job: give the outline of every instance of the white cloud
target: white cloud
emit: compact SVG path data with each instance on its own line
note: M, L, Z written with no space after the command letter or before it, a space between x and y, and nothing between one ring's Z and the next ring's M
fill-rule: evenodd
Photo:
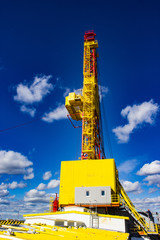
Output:
M10 202L6 199L2 198L0 198L0 204L3 204L8 205L9 203Z
M119 126L115 128L112 130L115 134L118 139L118 142L121 143L127 143L129 140L130 135L133 131L135 129L143 125L144 123L153 124L155 117L159 109L159 108L158 104L153 102L153 100L151 100L147 102L144 102L138 105L128 106L124 109L122 109L121 113L122 117L127 118L128 122L129 123L123 126Z
M37 188L37 190L42 190L46 189L46 184L42 183L40 183Z
M32 213L41 213L47 211L45 210L49 210L49 203L51 195L53 198L55 195L55 193L48 193L48 194L41 192L41 191L37 193L34 191L29 191L27 195L27 192L25 196L25 201L23 200L10 199L14 196L8 196L1 198L0 199L0 215L2 219L10 218L14 219L18 219L16 218L19 217L19 219L23 219L23 215L25 214ZM6 205L8 205L10 206L6 208Z
M59 105L56 109L53 110L48 113L45 113L42 119L43 121L50 122L50 123L54 121L55 120L66 119L67 117L68 112L67 111L64 104L63 105ZM108 88L103 86L100 86L101 92L101 97L106 95L108 91ZM61 89L65 89L64 96L68 95L69 91L70 93L70 88L62 88L61 86ZM82 89L74 89L73 91L77 94L82 94Z
M42 202L40 203L45 202L49 202L49 196L46 196L46 192L44 191L38 191L37 189L33 189L29 191L29 193L28 191L24 197L24 201L27 202Z
M49 180L52 176L52 175L51 171L48 171L44 173L43 176L43 180Z
M120 165L119 166L118 168L119 172L125 173L129 173L133 171L137 165L138 163L136 159L130 159L132 160L128 160L124 162Z
M3 181L0 185L0 190L5 189L7 189L8 185L9 184L5 184Z
M12 183L6 183L2 182L0 186L0 189L8 189L6 188L13 189L20 188L24 188L28 185L26 183L22 182L18 183L17 181L13 181Z
M108 87L99 85L98 88L99 86L99 94L100 102L102 99L103 98L107 95L109 91ZM83 95L82 94L83 89L81 88L79 89L73 89L73 93L74 92L77 94Z
M15 100L22 103L27 104L31 104L33 103L42 101L42 100L46 95L50 93L50 92L53 88L53 86L50 82L49 84L49 79L53 76L49 75L50 76L43 75L45 76L35 76L35 77L32 84L23 84L21 83L18 85L16 90L17 92L16 96L14 96L14 100Z
M126 192L131 192L139 194L143 191L142 190L139 182L137 181L133 183L129 181L126 181L122 180L121 182Z
M156 196L155 198L145 198L141 199L137 198L132 200L132 201L134 205L137 209L138 211L138 209L142 209L144 212L148 210L148 209L153 212L159 212L160 205L160 198L159 200ZM155 202L158 201L159 201L159 202Z
M159 189L155 188L149 188L148 194L149 193L150 194L155 192Z
M82 93L83 89L81 88L77 89L73 89L73 93L74 92L78 95L82 95Z
M24 180L33 179L34 177L33 168L28 168L27 167L26 172L24 176Z
M148 182L147 185L150 186L154 184L156 184L158 188L159 186L160 188L160 174L154 174L156 175L151 175L147 176L144 180L143 178L143 181L147 181Z
M54 121L55 120L66 119L67 117L68 112L67 111L65 107L65 105L61 105L59 106L55 109L48 113L45 113L43 118L42 119L42 120L50 123Z
M136 207L140 208L146 211L147 210L149 209L154 212L159 212L160 206L160 196L156 197L150 198L149 197L141 199L140 198L134 199L132 201Z
M137 172L137 175L143 176L145 175L149 175L156 174L160 173L160 161L158 160L156 160L150 163L144 164L142 168Z
M4 197L8 195L9 193L10 192L6 189L2 189L4 190L0 190L0 197Z
M23 182L18 183L17 181L13 181L12 183L7 184L8 188L10 189L23 188L27 187L27 184Z
M159 203L160 205L160 196L156 197L150 198L139 199L135 199L134 202L137 203Z
M71 89L66 87L62 87L62 88L64 91L63 97L66 97L71 91Z
M13 199L17 196L13 195L9 195L8 197L7 195L7 199Z
M1 150L0 153L0 174L26 174L28 171L28 167L32 165L33 165L33 163L27 159L28 158L24 156L20 153L12 151L7 151Z
M99 94L100 100L101 102L102 98L104 98L109 91L108 87L103 86L99 85Z
M27 106L23 105L20 107L20 111L28 114L32 117L34 117L36 112L36 109L32 107L33 108L31 108Z
M37 190L51 189L54 188L58 187L60 183L60 180L53 179L51 180L50 180L48 184L40 183L37 188Z
M54 179L50 181L47 186L48 189L55 188L58 186L59 186L60 182L59 180Z
M38 197L36 196L41 197L45 195L45 191L38 191L35 189L31 189L30 191L26 193L26 197L32 198L33 197Z

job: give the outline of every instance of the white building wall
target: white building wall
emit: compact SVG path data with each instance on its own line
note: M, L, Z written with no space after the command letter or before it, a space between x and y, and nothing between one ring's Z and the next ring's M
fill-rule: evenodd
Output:
M99 220L99 228L102 229L106 229L115 231L126 232L125 219L121 219L108 217L101 217L100 215Z
M84 224L87 228L91 228L92 219L92 215L88 214L80 213L69 213L65 212L67 213L57 214L53 214L49 215L49 214L44 215L30 216L25 216L26 220L25 223L30 224L38 223L45 224L53 226L55 226L56 221L57 222L61 225L63 226L64 225L64 221L68 220L68 226L76 226L76 224L79 226L83 226ZM114 231L126 232L126 226L125 221L128 221L125 219L119 218L115 218L104 216L106 217L99 216L99 229L102 229Z
M100 186L98 187L75 187L75 204L80 205L78 204L83 204L88 205L86 204L95 205L111 204L111 187L109 186ZM87 197L86 193L87 191L89 195ZM101 194L102 190L104 194L104 195Z

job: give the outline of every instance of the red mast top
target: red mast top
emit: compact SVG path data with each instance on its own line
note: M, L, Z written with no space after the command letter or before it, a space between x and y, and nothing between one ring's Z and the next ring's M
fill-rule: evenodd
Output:
M93 30L88 30L90 31L86 31L84 37L84 41L94 41L95 39L96 34L95 34Z

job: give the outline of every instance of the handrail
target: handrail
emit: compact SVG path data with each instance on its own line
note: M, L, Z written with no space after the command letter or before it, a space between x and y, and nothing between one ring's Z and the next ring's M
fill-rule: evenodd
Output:
M119 190L120 195L121 193L121 203L124 204L124 205L131 214L136 221L147 234L150 232L153 232L158 233L157 226L157 224L148 224L141 216L136 210L135 207L129 198L124 189L119 181L118 180L118 185L117 183Z

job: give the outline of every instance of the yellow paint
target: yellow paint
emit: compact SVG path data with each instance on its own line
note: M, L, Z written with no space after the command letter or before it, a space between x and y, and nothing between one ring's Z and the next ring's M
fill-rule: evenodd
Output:
M144 217L143 219L139 213L138 213L133 204L129 198L120 182L118 180L118 183L119 191L122 197L121 201L129 208L133 215L137 220L139 224L143 229L145 232L149 234L149 231L150 233L152 229L155 234L158 234L158 231L157 224L149 224L145 221Z
M75 187L91 187L106 186L110 186L113 192L116 193L116 168L114 159L102 159L100 160L91 160L93 161L88 160L80 161L82 160L74 161L65 161L61 162L61 166L60 187L60 195L59 199L60 205L65 205L74 204L75 202Z
M78 121L82 119L82 150L81 159L98 159L104 157L102 142L100 136L100 121L99 98L98 84L97 63L97 58L98 56L97 52L98 44L97 40L90 41L86 40L84 42L83 72L83 89L81 94L77 94L73 92L69 93L69 95L65 99L65 105L71 118Z
M83 90L81 94L71 93L66 98L65 105L72 119L77 121L82 120L82 150L81 159L84 161L74 161L62 162L61 167L60 192L60 197L59 201L61 206L73 204L75 203L75 187L87 187L110 186L112 190L112 204L114 201L115 207L118 206L119 200L119 195L121 195L121 203L125 204L130 210L137 221L140 228L147 232L151 231L150 227L140 215L139 215L131 201L125 192L118 179L118 171L116 172L115 162L114 159L96 160L95 159L103 158L103 148L100 136L100 128L98 127L100 122L99 96L98 89L97 60L97 54L98 42L95 40L91 41L85 39L84 44L83 78L84 76L83 86ZM94 239L104 239L102 237L96 235ZM156 224L154 233L158 233L158 228ZM36 216L36 214L24 215L27 216ZM76 238L77 232L76 232L72 239ZM112 239L110 234L106 239ZM83 239L85 239L87 235L83 235ZM122 236L113 238L118 238L123 239ZM80 240L81 237L77 236ZM89 239L90 235L86 238ZM87 212L82 214L88 214ZM98 234L100 233L98 229Z
M66 214L71 213L71 214L73 213L86 215L90 215L90 212L86 212L70 211L66 211L68 212L63 212L47 213L43 213L31 214L23 215L23 217L31 217L36 216L34 217L39 216L37 217L42 216L53 215L62 214ZM109 215L105 214L97 214L98 216L112 218L124 219L129 220L129 218L124 216ZM48 218L49 220L51 219L49 218Z
M24 221L14 220L0 220L0 225L5 224L5 225L16 224L23 224Z
M68 94L70 95L66 97L65 100L65 106L68 111L70 115L73 120L82 120L82 116L83 104L83 99L82 101L83 97L80 95L78 95L73 92Z
M83 100L84 98L83 105L83 109L82 130L82 153L81 158L84 159L99 159L99 150L96 146L102 145L101 144L101 142L99 138L99 129L97 126L100 122L99 123L100 118L99 109L99 98L97 72L97 53L96 49L98 48L98 42L99 41L96 40L92 41L84 41L84 46L83 67ZM94 53L94 58L93 56Z
M66 228L49 226L41 225L30 225L35 229L36 233L34 234L30 234L26 232L26 228L24 228L24 232L22 233L15 232L15 236L8 236L4 235L5 231L0 234L0 239L13 239L38 240L44 239L51 240L57 240L61 239L66 240L78 240L89 240L87 239L94 240L107 240L105 239L113 240L118 239L123 240L127 240L129 236L129 234L127 233L123 233L110 231L95 229L71 228L72 229Z

